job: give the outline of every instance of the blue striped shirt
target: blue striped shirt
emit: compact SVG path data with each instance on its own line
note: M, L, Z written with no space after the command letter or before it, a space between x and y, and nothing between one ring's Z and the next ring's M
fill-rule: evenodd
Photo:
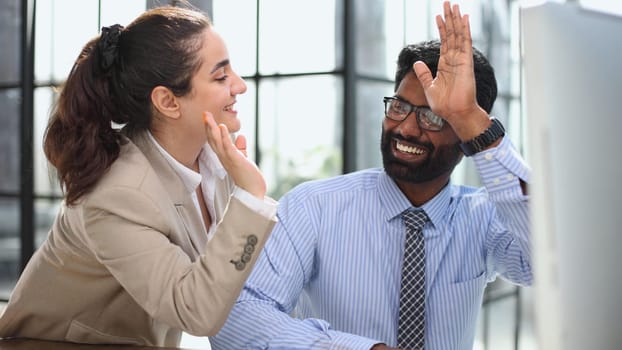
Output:
M370 349L374 344L382 342L396 347L401 269L405 230L400 214L412 205L382 169L369 169L329 179L313 181L297 186L279 201L279 220L223 329L210 340L213 349ZM529 212L527 198L522 193L518 179L528 181L529 170L506 137L498 147L479 153L473 157L484 185L481 189L450 184L422 207L431 219L423 229L426 247L426 350L472 349L478 313L480 309L485 286L499 275L517 284L528 285L532 282L529 239Z

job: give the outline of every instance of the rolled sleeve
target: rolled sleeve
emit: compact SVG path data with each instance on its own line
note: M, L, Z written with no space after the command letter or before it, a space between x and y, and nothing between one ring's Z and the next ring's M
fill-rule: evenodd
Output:
M481 177L482 182L491 196L495 196L500 199L505 198L510 198L523 197L520 181L529 182L530 169L523 159L513 146L510 140L505 136L498 146L481 152L474 155L473 159Z

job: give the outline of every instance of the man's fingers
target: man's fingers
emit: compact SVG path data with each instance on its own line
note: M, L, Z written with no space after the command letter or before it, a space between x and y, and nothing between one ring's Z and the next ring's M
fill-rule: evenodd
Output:
M444 18L445 36L444 40L446 48L454 48L456 39L455 36L455 30L453 16L451 6L449 1L445 1L443 4L444 12Z
M427 90L432 84L434 78L430 70L425 63L421 61L418 61L413 64L413 69L416 75L424 90Z
M438 15L435 17L440 39L441 44L440 51L442 55L447 49L445 42L446 42L447 38L445 23L441 15Z
M457 33L461 33L463 28L462 27L462 17L459 6L458 4L454 4L452 7L451 18L453 25L453 26Z
M458 4L453 6L452 14L453 12L453 19L455 31L456 41L456 48L461 52L470 52L471 47L472 43L471 41L469 23L467 15L462 15Z

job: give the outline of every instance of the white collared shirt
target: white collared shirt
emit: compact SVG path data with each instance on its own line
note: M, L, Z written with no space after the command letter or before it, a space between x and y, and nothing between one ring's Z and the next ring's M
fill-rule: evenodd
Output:
M199 173L188 168L179 162L160 145L152 134L148 132L149 138L153 141L157 148L176 172L186 187L201 218L203 218L198 200L196 188L200 185L209 214L211 218L216 218L214 205L215 189L216 183L214 178L224 179L227 173L217 156L210 146L206 143L200 152L198 161L199 165ZM235 197L252 210L267 218L275 218L277 207L277 202L269 197L264 197L263 201L255 197L245 190L235 186L233 193ZM216 220L212 220L208 232L208 240L211 239L216 229Z

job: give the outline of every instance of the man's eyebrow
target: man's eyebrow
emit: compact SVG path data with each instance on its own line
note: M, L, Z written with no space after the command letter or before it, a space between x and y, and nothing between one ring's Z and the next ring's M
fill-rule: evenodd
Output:
M395 97L400 100L407 103L412 105L415 106L415 105L402 96L398 94L395 94Z
M229 65L230 62L229 59L225 59L219 62L214 66L210 72L210 73L214 73L217 70L225 66Z
M422 107L429 108L429 105L425 104L426 105L418 105L414 104L402 96L398 94L393 95L400 100L409 104L415 107Z

